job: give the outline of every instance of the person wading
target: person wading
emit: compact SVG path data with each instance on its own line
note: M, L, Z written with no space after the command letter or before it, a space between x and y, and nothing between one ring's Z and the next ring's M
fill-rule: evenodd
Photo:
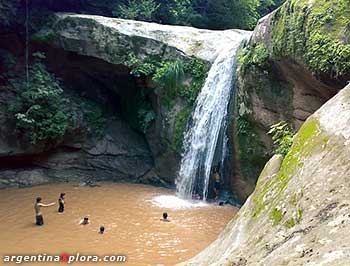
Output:
M217 168L215 168L212 176L212 179L214 183L214 189L215 199L216 201L219 197L220 191L220 187L221 179L218 171Z
M59 198L58 200L59 206L58 211L59 213L63 213L64 212L65 202L64 198L65 194L66 193L61 193Z
M36 217L36 225L40 226L44 225L44 221L43 216L41 212L41 207L49 207L55 205L55 203L45 204L41 203L42 199L41 197L38 197L36 200L35 206L34 206Z

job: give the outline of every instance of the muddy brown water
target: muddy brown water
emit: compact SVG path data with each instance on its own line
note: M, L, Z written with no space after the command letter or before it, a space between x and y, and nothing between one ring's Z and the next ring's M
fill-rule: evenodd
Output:
M141 185L125 184L113 184L105 183L100 187L92 188L75 186L71 184L58 184L19 189L10 189L0 190L0 254L1 258L0 265L19 265L14 263L3 263L4 255L31 255L38 254L59 255L63 254L100 255L127 255L127 262L121 263L87 263L75 262L70 265L98 265L163 266L174 265L192 257L202 250L217 238L219 234L236 213L237 209L230 206L205 205L207 204L192 205L177 199L172 190ZM34 201L37 196L42 197L44 203L56 202L55 206L42 209L45 222L43 227L34 226ZM66 192L66 206L64 214L59 214L57 200L61 192ZM26 262L20 265L64 265L64 263L37 263ZM79 225L79 220L85 216L89 216L91 223L86 226ZM164 222L160 220L163 212L168 212L171 222ZM101 224L105 226L105 235L97 234Z

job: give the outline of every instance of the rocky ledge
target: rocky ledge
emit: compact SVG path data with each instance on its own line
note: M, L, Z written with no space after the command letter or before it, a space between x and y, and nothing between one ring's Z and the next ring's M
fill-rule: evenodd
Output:
M39 38L52 37L56 46L68 51L76 52L82 55L97 57L113 64L124 64L125 55L133 51L141 59L147 56L155 55L164 59L182 57L195 57L208 62L213 62L221 49L243 31L239 30L232 30L218 31L198 29L190 27L164 25L153 23L90 15L62 13L57 13L54 20L48 26L49 28L42 29L37 36Z

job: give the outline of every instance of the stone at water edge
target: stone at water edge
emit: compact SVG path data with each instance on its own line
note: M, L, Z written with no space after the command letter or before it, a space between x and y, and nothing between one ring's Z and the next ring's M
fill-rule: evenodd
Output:
M305 122L296 136L290 152L284 160L277 174L278 164L274 165L275 157L268 163L260 177L256 189L236 217L227 227L217 240L197 256L181 265L221 266L228 265L261 266L265 265L278 266L282 265L295 266L342 266L349 265L350 257L350 237L348 233L350 229L350 103L350 84L328 102Z

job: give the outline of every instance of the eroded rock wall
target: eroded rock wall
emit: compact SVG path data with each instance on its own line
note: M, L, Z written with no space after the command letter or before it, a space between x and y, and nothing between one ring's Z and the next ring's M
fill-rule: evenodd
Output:
M297 130L309 116L346 85L350 74L350 66L349 23L350 5L348 1L300 1L290 0L278 9L260 20L245 51L244 57L241 61L241 67L239 72L234 134L236 147L236 171L233 184L237 184L241 187L245 187L247 191L238 190L242 199L246 198L253 189L258 175L267 159L271 155L272 145L270 138L265 135L270 126L282 120L286 121Z
M349 186L350 166L350 86L347 86L313 115L307 119L295 137L291 150L283 160L280 156L274 156L266 165L260 176L255 190L238 214L231 222L216 241L193 259L181 265L199 265L203 266L234 265L255 266L272 265L319 266L323 265L342 266L347 265L350 259L350 240L348 234L350 223L349 213L350 209Z

